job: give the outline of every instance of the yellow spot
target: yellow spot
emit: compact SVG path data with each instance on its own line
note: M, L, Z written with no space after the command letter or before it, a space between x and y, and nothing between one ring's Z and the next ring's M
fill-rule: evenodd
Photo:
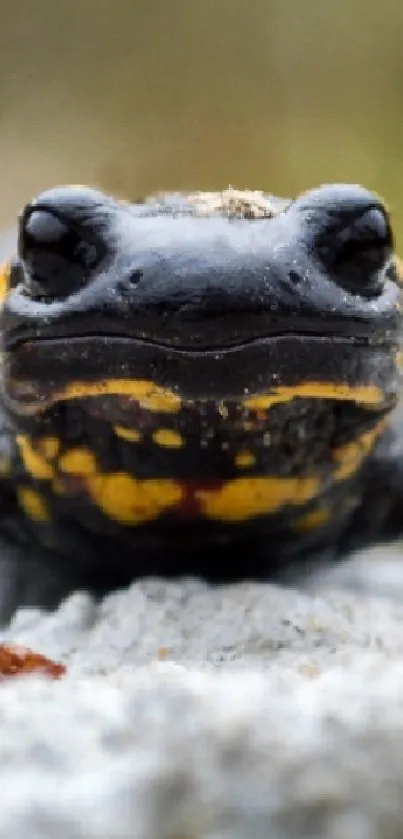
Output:
M155 389L155 391L146 396L139 399L139 403L140 407L156 412L164 412L169 413L178 412L181 406L181 399L174 394L167 391Z
M325 383L312 381L293 386L285 386L276 388L270 393L257 395L246 399L243 403L246 408L254 410L268 409L277 404L289 401L295 397L343 400L352 400L358 404L371 405L379 405L385 401L384 393L379 387L372 385L351 386L347 384Z
M115 435L119 438L129 441L134 442L140 442L141 438L141 434L139 430L130 428L126 428L122 426L115 426L114 429Z
M0 266L0 304L4 301L9 289L9 284L10 262L8 261Z
M46 460L51 460L55 459L59 451L60 447L60 441L55 437L45 437L37 440L37 445L39 452L43 455Z
M46 407L55 402L92 397L109 395L130 397L149 410L167 412L178 412L182 403L180 397L168 390L158 386L153 381L130 379L105 379L97 382L77 381L71 382L59 391L55 391L50 400L40 405Z
M168 479L159 479L137 480L128 474L123 472L106 474L88 475L85 481L87 489L94 503L110 518L124 525L144 523L155 519L164 511L178 503L183 495L179 484Z
M313 531L327 523L330 519L331 515L331 510L326 507L320 507L299 518L295 523L295 529L302 532L308 532Z
M155 519L165 510L177 504L183 495L180 484L168 479L151 479L139 480L124 472L103 473L98 470L95 457L90 450L76 448L68 451L60 458L59 467L64 474L79 475L82 483L93 503L108 517L124 525L138 524ZM53 491L60 493L70 490L63 483L63 475L53 481Z
M256 459L253 453L249 451L245 450L237 453L235 457L235 465L240 468L244 468L252 466L256 463Z
M153 439L156 444L164 447L173 448L179 448L184 445L183 439L179 433L171 429L166 429L162 428L157 430L153 433Z
M372 449L377 439L385 427L386 422L384 418L371 429L360 436L355 440L335 450L334 457L337 467L333 475L336 480L343 480L354 474L361 465L366 457Z
M29 487L20 487L17 492L19 503L21 507L30 518L39 521L48 521L50 518L49 508L45 500L37 491Z
M54 470L51 464L50 464L35 450L29 437L22 435L17 435L16 438L17 443L25 468L29 474L38 479L52 479L54 475Z
M213 519L229 521L240 521L255 516L275 513L284 506L301 504L314 497L320 490L322 481L317 477L286 478L264 477L237 478L217 490L201 490L195 494L201 502L204 514Z
M58 465L60 471L68 474L91 475L97 472L97 463L94 454L89 450L82 448L76 448L66 451L60 458Z

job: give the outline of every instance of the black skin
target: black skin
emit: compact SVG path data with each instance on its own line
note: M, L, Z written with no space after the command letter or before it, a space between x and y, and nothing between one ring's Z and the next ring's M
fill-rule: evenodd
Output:
M197 574L215 582L247 578L267 579L321 559L336 560L358 547L394 539L403 532L401 439L396 408L400 388L399 351L402 321L402 295L389 215L379 198L362 187L331 185L312 190L293 201L258 194L170 195L129 206L92 189L62 187L42 193L25 207L20 217L17 254L10 263L2 313L2 402L0 453L10 464L0 481L1 621L7 620L19 604L53 607L70 591L83 586L98 596L145 574ZM114 483L111 495L115 518L100 509L81 474L65 475L59 453L52 473L29 466L44 438L59 441L61 454L79 449L93 454L102 475L123 474L136 481L171 480L186 488L186 498L141 521L121 523ZM240 479L248 500L251 486L242 479L274 478L280 488L313 476L320 478L318 488L297 501L285 500L262 512L260 495L250 515L230 518L240 499L227 501L225 517L207 514L196 492L217 491ZM66 392L73 382L95 385L106 380L149 382L178 404L174 410L117 394ZM339 452L369 436L373 442L353 467L338 473ZM41 498L49 514L44 521L20 502L27 489ZM248 400L276 393L285 387L289 396L264 410L248 406ZM161 427L182 440L181 446L154 444ZM137 441L117 437L116 426L140 433ZM21 437L29 440L31 461L22 457ZM235 458L246 450L252 460L239 466Z

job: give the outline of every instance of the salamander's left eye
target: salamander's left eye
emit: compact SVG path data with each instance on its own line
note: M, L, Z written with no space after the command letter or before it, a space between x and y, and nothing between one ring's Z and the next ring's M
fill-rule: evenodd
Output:
M27 280L27 291L35 296L58 298L62 298L77 291L86 281L89 273L96 265L100 256L96 243L88 238L87 231L82 231L69 219L65 219L46 208L34 207L27 209L20 220L19 239L19 253Z

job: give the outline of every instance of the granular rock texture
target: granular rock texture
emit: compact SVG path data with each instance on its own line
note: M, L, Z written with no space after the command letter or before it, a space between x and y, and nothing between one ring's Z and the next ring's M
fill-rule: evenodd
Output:
M57 681L34 675L0 682L0 839L79 839L274 839L395 839L403 833L403 561L397 549L365 555L331 572L318 574L301 590L249 583L213 588L192 579L168 583L158 580L141 581L97 604L86 593L75 593L53 614L21 610L0 637L0 641L25 644L67 665L67 676Z

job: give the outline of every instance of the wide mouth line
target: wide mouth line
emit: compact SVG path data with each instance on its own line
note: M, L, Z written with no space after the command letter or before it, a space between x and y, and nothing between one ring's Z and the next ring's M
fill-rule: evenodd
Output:
M320 335L312 332L295 330L272 333L265 336L254 336L249 339L228 344L222 344L203 346L195 346L184 344L177 344L141 336L133 336L111 333L89 332L85 334L71 334L48 336L26 336L5 341L5 352L13 352L29 346L29 348L36 344L41 346L45 345L54 346L65 342L77 344L82 344L90 341L109 342L148 347L176 353L200 356L214 355L218 352L227 353L261 345L267 345L284 340L298 339L320 343L326 342L330 340L334 343L358 347L391 346L395 343L395 339L388 336L341 335L330 331Z

